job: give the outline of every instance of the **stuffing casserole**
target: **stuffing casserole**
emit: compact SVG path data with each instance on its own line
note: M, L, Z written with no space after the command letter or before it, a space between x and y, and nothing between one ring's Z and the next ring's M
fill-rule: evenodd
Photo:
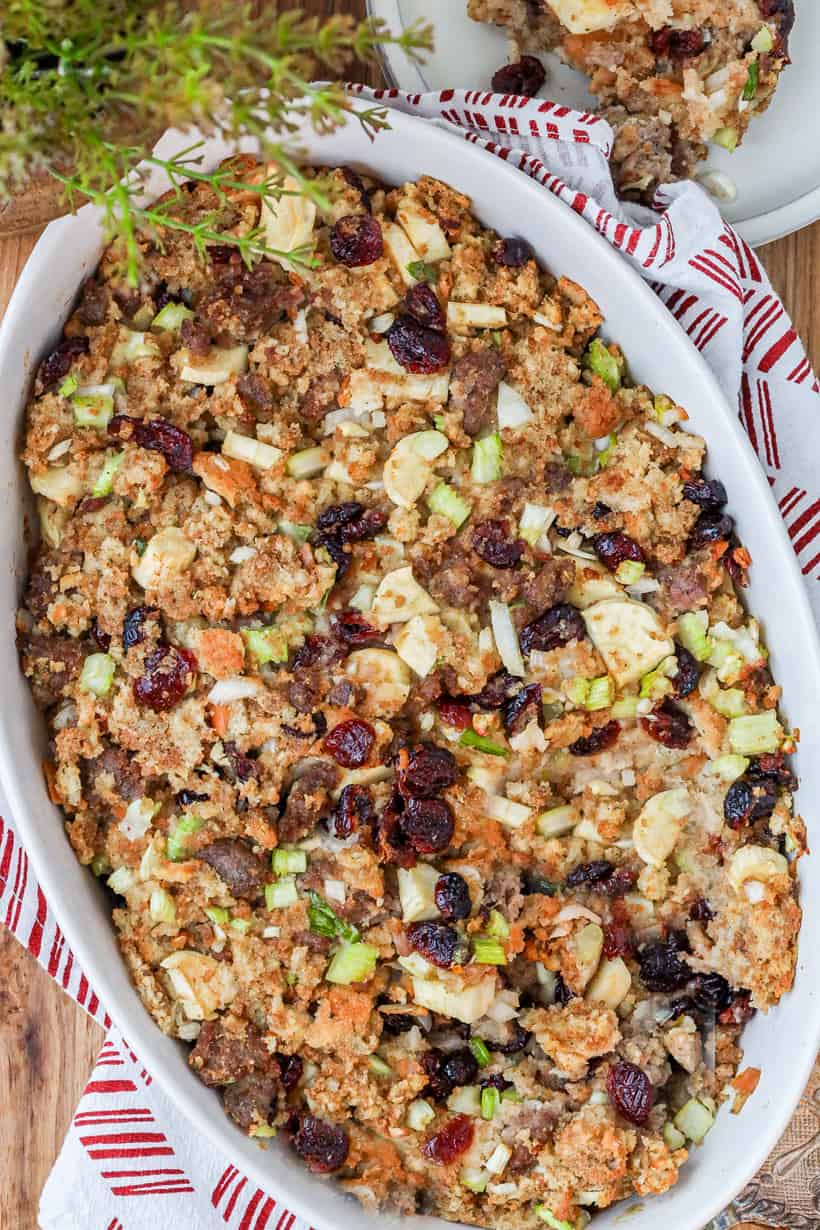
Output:
M468 0L468 12L475 20L502 25L511 35L513 63L499 70L492 84L504 93L535 93L544 84L545 72L534 56L519 57L522 50L557 50L565 61L588 76L590 88L617 134L611 161L620 193L650 201L658 184L691 176L711 141L734 151L753 118L770 104L783 69L789 64L788 43L795 17L793 0Z
M791 751L759 627L737 598L750 557L736 537L721 481L703 475L704 441L680 429L685 410L630 380L624 352L600 337L601 313L581 286L540 269L527 242L487 231L459 192L428 177L393 190L344 168L322 172L327 205L293 194L261 207L257 193L235 193L223 221L239 233L262 222L270 248L286 254L245 267L229 245L211 246L202 262L184 233L142 237L145 273L137 291L123 280L119 251L109 249L34 383L23 451L43 530L18 617L21 661L51 734L46 776L77 855L108 887L123 955L144 1003L164 1032L191 1043L190 1064L244 1131L263 1140L279 1132L316 1175L329 1175L367 1205L487 1226L577 1228L618 1198L665 1191L729 1094L742 1102L758 1074L738 1071L743 1023L776 1003L792 982L800 921L794 872L806 835L792 808ZM182 200L192 218L214 209L208 187L192 184Z

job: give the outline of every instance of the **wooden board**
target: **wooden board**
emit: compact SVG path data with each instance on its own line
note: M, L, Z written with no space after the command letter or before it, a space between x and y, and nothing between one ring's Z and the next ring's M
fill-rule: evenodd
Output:
M36 1230L38 1197L54 1160L102 1039L102 1032L87 1016L61 993L33 959L0 928L0 1230ZM820 223L809 229L760 250L760 254L803 339L816 368L820 367L820 313L817 272L820 267ZM0 315L4 311L19 273L33 246L34 238L24 237L0 243ZM362 13L365 0L303 0L301 7L314 14ZM376 70L364 70L359 79L377 81Z

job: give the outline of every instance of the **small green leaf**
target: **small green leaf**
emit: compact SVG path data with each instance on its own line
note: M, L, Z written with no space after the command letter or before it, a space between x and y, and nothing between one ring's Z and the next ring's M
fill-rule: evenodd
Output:
M426 281L432 283L437 282L437 274L433 266L422 260L417 260L407 264L407 270L412 277L420 281Z

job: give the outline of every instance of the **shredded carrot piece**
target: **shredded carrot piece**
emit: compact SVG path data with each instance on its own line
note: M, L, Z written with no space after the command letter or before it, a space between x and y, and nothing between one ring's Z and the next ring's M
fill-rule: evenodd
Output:
M56 768L53 762L49 761L43 761L42 766L50 800L55 804L62 804L62 799L56 781Z
M732 1113L737 1114L741 1111L747 1100L757 1088L761 1075L760 1069L751 1067L743 1070L732 1080L732 1086L736 1093L735 1101L732 1107Z
M216 733L221 737L227 733L229 716L229 706L222 704L216 704L211 706L210 711L210 716L211 724Z

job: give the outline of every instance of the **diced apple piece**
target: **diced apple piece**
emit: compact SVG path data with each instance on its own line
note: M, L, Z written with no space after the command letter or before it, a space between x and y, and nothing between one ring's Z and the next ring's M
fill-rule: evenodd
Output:
M402 659L419 676L424 677L432 670L439 656L439 644L444 630L439 618L434 615L417 615L407 622L396 635L394 643L397 652Z
M353 683L361 686L365 694L361 707L362 716L388 717L398 712L409 696L411 678L409 669L397 654L387 649L371 648L359 650L350 654L346 661L345 672Z
M226 456L233 459L246 462L254 467L265 470L274 467L282 457L282 450L274 446L253 438L229 430L224 440L221 451Z
M490 304L472 303L458 303L451 300L448 304L447 313L447 323L452 329L468 328L498 329L506 326L507 322L506 310L502 307L498 307Z
M416 201L405 199L399 205L396 212L397 221L406 233L419 258L427 262L436 262L451 256L451 247L441 226L433 213L423 207Z
M625 998L630 989L632 980L629 970L622 958L617 957L612 959L606 959L602 962L587 989L585 997L588 1001L600 1002L615 1010Z
M439 609L431 597L414 578L412 566L408 565L388 573L381 581L375 593L370 614L381 624L386 624L407 622L417 615L435 614Z
M404 283L409 287L415 285L418 281L409 270L409 266L420 259L419 255L413 246L404 230L397 224L390 222L382 222L382 229L384 246Z
M52 501L63 508L72 506L83 493L84 485L81 478L69 467L59 468L53 467L40 474L31 474L30 479L31 486L34 492Z
M317 213L316 203L302 193L299 183L291 176L285 176L282 187L288 195L284 195L277 199L263 200L261 218L266 246L282 253L287 253L308 246L311 240ZM293 262L283 256L271 258L288 272L294 268Z
M181 351L183 358L180 373L180 379L187 382L210 386L226 382L232 375L245 373L248 367L248 348L244 344L235 347L225 349L213 348L209 355L192 357L188 351Z
M532 814L531 808L502 796L489 794L484 803L484 811L491 818L509 828L518 828L529 820Z
M590 638L606 664L609 672L620 687L633 683L657 666L661 660L674 652L674 642L666 633L656 613L643 603L622 599L607 599L585 609L583 616Z
M598 31L611 30L623 19L637 16L633 0L547 0L548 5L560 22L573 34L583 35Z
M763 882L782 877L788 876L788 862L782 854L769 848L755 845L745 845L736 850L729 863L728 872L729 881L738 892L742 891L744 884L750 881Z
M426 979L412 977L413 999L416 1004L446 1017L450 1017L468 1024L473 1024L486 1015L495 998L496 992L495 974L467 987L451 976L446 980Z
M160 963L166 973L174 999L179 1001L188 1019L194 1021L211 1020L235 998L237 989L231 965L192 950L182 950L171 954Z
M602 928L596 923L590 922L574 935L572 942L572 946L581 984L585 987L597 970L602 954L604 937Z
M142 555L131 569L134 580L144 589L156 588L164 578L188 569L197 554L197 547L176 527L171 526L161 530L150 539Z
M383 468L383 481L386 494L393 503L404 508L411 508L422 494L432 473L432 462L448 448L449 440L443 433L431 430L412 433L402 438L393 449Z
M416 921L437 919L439 912L435 903L435 889L440 873L434 866L426 863L418 863L415 868L407 869L399 868L397 873L399 894L403 921L407 924Z
M576 567L576 577L568 593L568 600L575 606L582 610L609 598L621 598L622 591L611 574L598 564L588 561L578 561Z
M663 865L674 849L682 831L685 820L693 807L688 791L681 787L658 793L647 800L633 826L633 838L637 854L647 864L658 867Z

